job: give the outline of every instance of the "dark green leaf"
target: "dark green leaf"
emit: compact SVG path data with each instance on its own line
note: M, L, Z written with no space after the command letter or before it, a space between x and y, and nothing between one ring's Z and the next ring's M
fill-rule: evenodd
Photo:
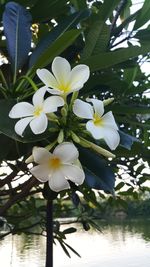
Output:
M41 68L47 66L54 58L55 57L60 54L68 47L72 44L79 35L82 32L79 30L71 30L66 32L57 39L45 49L37 59L32 67L31 71L30 73L34 72L39 68Z
M77 229L73 227L72 227L65 229L63 232L64 235L73 233L77 231Z
M60 38L66 31L71 29L76 26L79 22L89 16L89 12L87 9L82 11L74 13L74 14L66 18L59 22L58 26L54 27L38 44L31 55L29 63L29 66L32 67L37 61L41 55L42 54L51 46L52 46L54 42Z
M65 7L67 2L67 0L60 0L62 1L56 0L44 0L44 2L45 3L41 4L41 0L38 0L35 5L31 8L31 12L33 19L35 22L39 22L43 21L50 20L53 18L55 18L58 14L63 13Z
M85 181L88 185L90 187L96 189L103 190L108 192L112 192L114 188L115 178L114 174L110 167L108 165L105 160L101 159L100 156L92 152L88 149L82 148L80 146L79 150L80 160L83 167L85 171L85 177L86 175Z
M120 2L120 0L114 0L112 1L108 0L104 0L104 3L101 5L98 15L100 19L100 20L105 21L110 17L113 11L117 6Z
M133 47L118 49L118 50L106 53L101 53L94 56L92 56L86 60L82 61L82 62L90 67L91 71L94 71L103 69L114 66L117 64L118 64L132 58L137 57L137 56L147 54L149 51L150 53L150 48L149 44L145 44L140 47L135 46Z
M132 150L131 149L133 142L139 142L139 140L137 138L125 133L121 131L119 131L120 139L120 145L128 149L128 150Z
M150 18L150 4L149 0L145 0L143 3L143 5L141 9L140 10L139 14L136 19L135 25L134 26L134 30L136 30L142 26L147 22L149 22Z
M76 251L69 245L65 242L63 243L75 254L79 257L81 257L80 254Z
M32 18L29 12L23 7L18 4L13 2L8 2L10 3L6 4L5 9L3 16L3 21L4 31L6 38L8 51L13 69L15 77L18 71L24 64L28 57L28 54L30 50L31 46L31 30L30 30Z
M122 24L117 27L113 30L112 35L117 36L121 33L123 29L129 25L129 23L136 19L136 18L139 14L139 11L136 11L136 12L129 16L128 18L124 20Z
M115 191L117 191L121 189L125 184L124 182L120 182L115 188Z
M131 105L125 105L119 106L118 104L114 104L113 106L112 104L112 108L113 112L123 114L149 114L149 106L147 105L139 105L137 106L129 104Z

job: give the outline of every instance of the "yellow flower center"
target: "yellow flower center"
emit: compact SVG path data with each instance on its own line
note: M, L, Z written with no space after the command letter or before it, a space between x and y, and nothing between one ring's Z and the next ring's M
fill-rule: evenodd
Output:
M101 116L100 118L100 115L96 113L95 113L93 117L93 121L96 126L99 126L103 124L103 120Z
M69 92L71 90L69 82L68 84L66 84L63 82L61 82L59 86L59 90L64 92L65 93Z
M58 169L61 165L61 160L57 157L53 157L49 159L49 167L54 169Z
M34 113L33 113L35 117L36 117L40 116L41 112L42 114L43 108L44 107L37 106L34 111Z

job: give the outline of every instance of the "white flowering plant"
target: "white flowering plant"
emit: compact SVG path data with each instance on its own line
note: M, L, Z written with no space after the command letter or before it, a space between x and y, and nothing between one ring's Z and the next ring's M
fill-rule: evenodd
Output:
M3 0L1 4L1 25L0 30L2 47L0 56L2 64L0 72L0 156L2 169L4 160L10 169L10 174L0 178L0 199L2 204L0 208L0 217L14 208L15 215L18 211L18 221L21 216L17 203L21 203L26 200L26 210L31 208L33 221L37 219L36 211L41 219L43 216L43 210L38 209L36 201L51 202L54 198L61 208L60 201L71 199L74 206L78 207L80 212L79 218L85 229L89 229L88 223L97 226L86 213L99 206L99 196L105 198L106 193L110 193L110 204L115 200L111 194L123 187L125 183L122 179L122 171L118 169L126 167L126 172L131 174L130 186L133 194L136 179L145 179L144 172L138 173L137 162L143 161L148 162L149 158L149 122L145 123L147 113L149 113L149 104L143 93L148 87L147 77L141 72L139 55L149 55L149 45L143 42L147 37L147 32L140 41L143 32L138 33L138 29L143 25L141 21L147 7L143 6L141 10L126 20L118 26L117 20L124 8L129 8L131 0L127 6L118 0L114 1L104 0L102 4L98 1L58 1L45 1L42 7L40 0L23 1L23 6L15 2ZM118 49L118 45L125 39L119 37L134 18L140 22L135 23L132 34L127 35L128 47ZM64 245L64 236L59 231L59 227L54 227L55 237ZM134 36L139 39L140 45L132 47L131 42ZM121 181L115 189L115 179L116 175ZM24 221L25 225L23 229L29 227L28 221ZM133 135L145 141L140 143ZM42 219L38 224L43 225ZM130 150L133 143L134 149ZM116 17L112 20L114 13Z
M28 102L20 102L15 104L10 111L8 116L12 119L17 119L14 129L17 135L24 139L25 133L28 127L34 135L39 136L45 132L54 131L54 138L49 140L49 135L46 136L50 143L44 147L33 147L32 156L26 159L26 163L34 162L39 165L34 166L30 171L35 178L44 183L48 182L50 189L56 192L59 192L70 188L69 180L79 186L83 184L86 175L80 159L80 146L97 152L100 156L102 155L107 158L116 156L100 146L95 144L96 140L104 140L109 148L113 151L119 145L120 139L118 128L111 110L104 115L104 104L110 102L114 99L109 99L104 102L93 97L84 101L78 98L79 92L90 77L90 71L88 66L83 64L79 64L72 69L68 61L64 58L60 57L55 57L52 63L52 73L46 69L38 69L37 74L44 85L35 91L32 98L32 104ZM55 124L57 128L51 128L51 123ZM89 101L92 105L88 103Z

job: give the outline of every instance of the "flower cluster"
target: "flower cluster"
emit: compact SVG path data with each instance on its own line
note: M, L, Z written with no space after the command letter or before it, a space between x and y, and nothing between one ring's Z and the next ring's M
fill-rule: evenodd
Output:
M52 141L52 145L45 148L41 147L34 147L33 150L32 155L26 162L33 161L37 164L29 171L41 182L47 182L52 190L58 192L62 190L70 188L69 180L80 186L84 182L85 175L81 165L78 160L79 154L78 150L74 144L77 143L82 146L85 146L95 150L103 155L107 157L114 156L112 153L94 144L94 140L104 139L104 140L111 150L115 150L120 141L118 130L115 120L111 111L104 114L104 102L95 98L87 99L84 101L78 98L78 91L82 88L89 77L90 73L88 66L82 64L75 66L71 71L71 66L67 60L61 57L56 57L52 63L52 73L46 69L38 69L37 74L40 80L43 82L44 86L38 89L33 96L32 100L32 104L27 102L20 102L13 106L9 114L9 117L15 119L19 119L15 126L15 130L17 134L23 137L28 126L30 126L31 131L36 135L43 133L47 130L52 119L58 125L59 133L57 139ZM54 148L53 153L47 148ZM70 98L66 96L72 93L72 97ZM93 142L88 141L89 138L93 138Z

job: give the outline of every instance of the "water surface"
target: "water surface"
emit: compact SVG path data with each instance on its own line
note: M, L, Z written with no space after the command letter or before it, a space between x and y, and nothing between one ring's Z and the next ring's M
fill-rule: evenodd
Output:
M71 252L71 260L66 256L59 245L54 246L54 267L101 267L99 266L108 267L114 267L118 266L125 267L150 267L150 226L149 228L150 221L136 221L134 222L109 224L101 223L102 233L91 231L87 232L83 231L79 228L77 233L71 234L67 236L67 240L68 244L78 251L82 258L79 258ZM23 235L8 236L3 240L0 241L0 261L3 265L0 266L9 267L44 267L45 263L45 238L40 236L28 236L21 234Z

